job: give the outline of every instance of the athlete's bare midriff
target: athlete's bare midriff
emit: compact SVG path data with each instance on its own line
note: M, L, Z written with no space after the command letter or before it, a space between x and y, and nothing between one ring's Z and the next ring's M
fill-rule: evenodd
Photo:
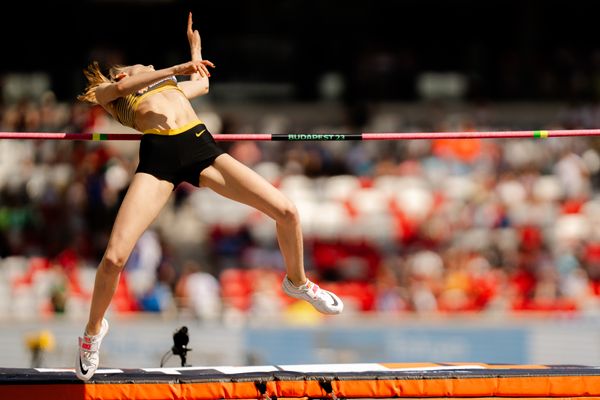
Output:
M162 92L152 95L145 99L138 105L135 116L135 123L137 128L141 131L145 131L150 129L169 130L177 129L198 120L197 116L189 101L183 93L178 90L167 90Z

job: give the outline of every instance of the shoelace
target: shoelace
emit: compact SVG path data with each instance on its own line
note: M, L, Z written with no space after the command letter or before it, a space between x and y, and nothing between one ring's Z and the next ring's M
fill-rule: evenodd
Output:
M92 357L94 353L84 350L83 350L82 354L82 358L86 361L92 361Z

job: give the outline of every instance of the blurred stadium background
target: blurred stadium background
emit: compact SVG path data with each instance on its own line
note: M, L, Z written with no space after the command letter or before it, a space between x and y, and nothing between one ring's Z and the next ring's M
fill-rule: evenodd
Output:
M111 332L103 346L103 366L157 368L161 355L170 349L173 332L184 324L190 329L190 365L234 365L339 362L472 362L595 364L600 357L600 252L599 141L591 138L561 138L544 140L456 140L336 143L241 142L222 144L231 154L270 180L298 205L303 222L307 271L314 280L339 293L347 305L344 315L328 319L283 296L279 288L283 267L272 222L247 207L225 201L206 191L183 186L136 246L110 310ZM103 63L144 63L162 67L187 60L186 19L190 9L202 38L204 57L216 63L210 94L194 103L212 133L389 132L600 128L600 42L597 38L597 4L586 1L382 1L360 2L290 0L233 2L89 0L35 4L20 2L0 26L4 55L0 66L2 131L92 132L126 132L99 109L76 103L75 96L84 88L82 70L93 58ZM71 367L75 345L86 318L95 268L103 252L116 211L135 168L138 142L0 141L0 366ZM29 349L42 343L44 357L33 358Z

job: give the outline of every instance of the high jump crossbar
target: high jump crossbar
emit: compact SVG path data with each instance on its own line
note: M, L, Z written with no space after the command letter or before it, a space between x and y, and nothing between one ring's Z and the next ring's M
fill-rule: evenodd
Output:
M212 134L216 141L335 141L408 140L459 139L525 138L536 138L540 139L556 137L587 137L600 136L600 129L573 129L571 130L538 130L516 131L483 131L445 132L417 132L395 133L301 133L267 134L262 133L254 134ZM26 139L104 141L131 141L140 140L143 134L139 133L76 133L54 132L0 132L0 139Z

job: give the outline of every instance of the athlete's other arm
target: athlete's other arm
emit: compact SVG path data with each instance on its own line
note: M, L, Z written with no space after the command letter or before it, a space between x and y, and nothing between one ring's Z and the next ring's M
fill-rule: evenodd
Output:
M207 94L209 90L209 81L210 73L203 75L199 73L195 73L190 76L190 80L181 82L180 81L179 86L189 100L190 99ZM193 29L192 13L190 12L188 16L187 32L187 36L190 48L191 58L192 61L203 61L201 51L201 39L198 30ZM208 65L214 68L214 65L210 61Z

